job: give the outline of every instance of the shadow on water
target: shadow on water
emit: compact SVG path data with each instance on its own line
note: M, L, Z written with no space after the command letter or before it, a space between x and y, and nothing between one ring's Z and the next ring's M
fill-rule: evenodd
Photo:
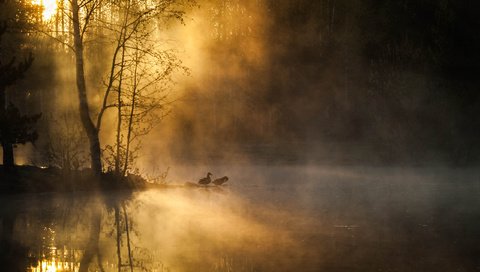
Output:
M252 167L248 169L232 169L232 184L220 187L174 187L167 189L142 191L131 194L119 191L101 195L87 192L62 193L22 194L3 196L0 200L1 239L0 262L5 271L480 271L480 209L478 171L399 169L312 168L303 167Z

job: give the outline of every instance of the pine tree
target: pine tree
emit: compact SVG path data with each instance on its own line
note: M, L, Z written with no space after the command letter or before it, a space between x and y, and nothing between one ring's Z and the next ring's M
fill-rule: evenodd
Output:
M15 84L19 79L23 78L25 73L31 66L34 59L32 54L31 54L21 62L17 63L14 57L7 63L4 65L0 60L0 144L2 145L3 153L3 161L4 169L9 170L13 169L14 165L14 157L13 148L18 144L24 144L30 142L34 143L38 136L38 135L34 127L40 116L40 114L30 115L22 115L17 107L12 103L7 104L6 97L6 93L7 87ZM7 23L0 23L0 41L7 28Z

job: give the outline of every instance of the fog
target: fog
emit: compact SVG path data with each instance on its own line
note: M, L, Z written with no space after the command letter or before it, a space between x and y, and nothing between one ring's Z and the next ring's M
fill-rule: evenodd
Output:
M73 1L6 1L0 1L0 141L4 158L0 171L0 265L15 271L471 271L479 270L480 212L479 194L480 126L479 67L478 4L447 1L393 1L289 0ZM75 36L72 4L79 2L79 36ZM228 176L226 184L213 184L211 180ZM13 148L12 165L8 166L8 147ZM84 67L84 98L79 66ZM28 65L28 53L33 53L34 61ZM30 116L41 113L39 120Z
M168 13L153 25L147 25L150 35L143 45L152 48L175 63L170 74L148 90L157 99L162 98L161 107L150 120L152 131L138 139L140 159L134 168L144 168L144 164L157 164L164 168L179 163L226 160L266 158L277 161L316 161L322 163L343 164L347 163L428 165L432 164L467 165L478 161L478 138L472 136L478 127L478 100L475 89L477 65L476 41L466 25L473 24L475 4L408 3L403 6L392 3L377 5L368 1L345 2L325 1L314 3L307 1L206 1L178 3L181 20L169 19ZM53 135L65 133L51 123L67 123L70 131L80 126L77 110L77 95L74 91L75 81L74 60L68 46L56 43L69 32L50 32L49 28L60 29L69 27L68 18L61 14L50 18L43 30L50 35L34 35L35 45L28 45L22 52L26 52L29 46L37 51L35 63L29 72L30 77L11 87L12 99L30 112L43 112L37 146L27 158L19 152L19 159L25 163L50 164L44 155ZM86 78L93 117L100 111L114 48L115 35L108 28L99 34L94 29L103 25L94 25L86 37L85 52ZM102 147L115 145L116 111L112 108L106 111L100 132ZM165 62L149 57L142 73L165 69ZM52 6L44 10L51 13Z
M478 172L472 169L467 171L436 169L313 167L231 167L233 183L228 186L213 188L176 188L136 193L127 204L134 269L153 271L317 271L321 270L348 271L382 270L393 271L472 271L478 264L478 213ZM103 269L107 271L117 271L113 213L90 194L78 193L70 196L50 194L17 196L2 198L2 215L17 213L14 235L30 256L32 271L47 271L54 261L58 271L77 271L87 240L89 214L97 210L102 215L99 247ZM127 264L126 239L123 235L122 258ZM108 199L122 199L119 194L111 194ZM95 261L92 267L100 268Z

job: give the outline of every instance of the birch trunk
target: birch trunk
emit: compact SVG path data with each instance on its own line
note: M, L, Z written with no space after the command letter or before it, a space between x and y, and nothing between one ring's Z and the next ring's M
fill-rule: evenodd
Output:
M81 35L79 16L79 6L77 0L71 0L72 10L72 17L74 40L75 57L76 65L76 79L79 102L79 108L81 121L88 137L90 146L91 164L92 170L96 175L100 175L102 171L101 160L101 155L98 131L91 119L89 109L84 68L83 44L82 33Z

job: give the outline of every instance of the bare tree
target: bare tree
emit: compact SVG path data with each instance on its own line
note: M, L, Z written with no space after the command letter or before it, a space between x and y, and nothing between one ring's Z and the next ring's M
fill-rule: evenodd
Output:
M51 119L54 125L49 134L49 139L47 149L47 158L49 166L55 166L63 169L67 173L71 170L77 170L83 166L88 162L87 153L84 147L84 144L87 139L81 132L81 128L78 127L78 123L71 124L72 121L70 115L64 112L59 119Z
M167 98L168 90L172 84L171 75L178 70L186 71L173 50L165 50L158 41L157 29L159 21L166 20L173 18L181 19L183 15L182 11L173 8L176 1L160 1L149 7L145 7L142 3L134 1L126 1L117 3L116 8L119 12L120 21L115 24L120 27L116 30L114 25L105 28L113 32L116 46L111 62L110 71L106 81L102 107L97 119L97 127L101 127L104 114L109 108L115 108L117 122L115 142L105 148L106 152L105 161L114 171L118 175L125 176L140 146L139 138L150 131L168 111L165 106L170 102Z
M70 0L60 1L55 19L42 32L53 39L74 52L76 81L80 119L89 141L92 171L97 174L102 173L101 146L99 138L103 119L108 109L116 109L117 126L114 147L115 158L113 165L115 172L121 174L126 172L125 162L131 159L130 155L122 157L121 153L130 154L132 149L130 144L132 139L143 133L125 133L127 127L134 128L138 116L146 114L140 112L138 105L151 103L153 96L149 95L149 99L144 99L143 89L152 90L160 85L153 82L159 82L172 74L174 66L181 68L176 59L169 63L161 62L156 62L155 55L164 57L167 53L158 52L158 47L148 48L146 43L135 43L142 39L148 41L148 46L162 43L157 39L158 27L173 19L183 21L186 6L191 6L196 0L159 0L149 1L127 0L123 1L103 0ZM86 69L86 63L95 50L102 50L102 55L110 59L110 64L107 70L103 90L96 89L99 82L90 83ZM134 69L135 65L139 65L138 59L141 55L149 57L144 62L150 61L149 66L167 65L166 68L159 69L157 74L163 74L155 80L153 75L139 75L149 70L145 69ZM92 91L100 94L103 98L100 105L92 104L89 95ZM134 77L145 86L132 91L132 86L138 83L131 83ZM155 107L150 104L150 109L143 112L153 112ZM170 51L168 56L173 60L173 55ZM64 2L69 2L69 8ZM93 86L93 91L87 90ZM146 83L148 76L150 82Z
M172 19L183 20L185 5L190 5L195 0L155 0L151 1L129 0L122 1L104 0L69 0L70 9L61 2L60 15L55 27L62 27L62 31L43 30L45 34L74 52L76 83L81 122L88 138L92 171L97 175L102 174L102 162L101 145L99 136L105 114L110 109L116 109L117 127L115 131L116 139L111 149L114 158L113 163L116 175L125 175L136 148L131 145L138 137L147 133L153 127L156 116L165 114L160 110L167 101L164 91L168 86L173 71L182 67L172 52L161 48L161 42L157 38L158 26ZM92 228L88 245L82 258L79 271L87 271L90 263L98 252L99 214L94 214L91 219ZM96 50L102 50L101 57L111 60L106 72L103 88L101 87L101 77L91 76L100 83L90 79L86 66L89 57L100 57ZM89 96L93 91L103 97L99 105L93 104ZM116 207L116 225L120 226L120 210ZM121 238L120 228L118 231L119 238Z
M92 14L102 1L95 1L91 0L82 2L80 6L77 0L71 0L73 33L76 68L76 80L79 103L79 110L82 123L88 138L90 146L91 166L95 174L99 174L102 172L100 143L99 136L99 130L94 124L90 115L90 106L88 102L84 60L84 45L83 40ZM80 25L80 10L83 6L87 13L86 13L83 26Z

